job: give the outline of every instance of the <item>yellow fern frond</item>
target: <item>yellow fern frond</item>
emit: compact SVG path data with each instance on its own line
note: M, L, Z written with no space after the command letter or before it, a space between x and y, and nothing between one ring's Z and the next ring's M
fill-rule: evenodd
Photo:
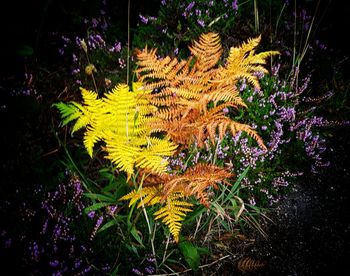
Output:
M81 88L83 104L75 103L57 105L66 121L77 120L73 128L73 132L82 128L86 128L84 135L84 145L89 155L92 156L94 146L99 140L106 144L103 148L107 153L106 158L110 159L116 166L119 169L126 172L130 177L134 172L134 166L149 169L154 172L161 173L166 170L167 163L164 157L172 155L176 148L174 144L167 140L156 139L150 136L155 131L150 123L154 123L159 119L149 116L158 109L149 102L149 96L152 91L144 90L143 83L134 83L133 86L134 91L130 91L128 85L122 84L116 86L102 98L98 98L98 93Z
M140 200L140 201L137 206L139 209L142 205L147 206L151 206L161 202L161 196L162 186L160 185L156 186L146 187L140 187L137 191L136 189L125 195L118 200L130 200L129 204L129 208L132 205L136 202Z
M219 73L220 77L216 82L228 84L232 85L236 83L240 78L245 78L257 88L260 88L259 82L257 76L252 73L258 72L267 73L267 70L260 65L266 65L266 59L271 56L279 54L279 52L275 51L269 51L257 54L255 54L255 49L261 40L261 36L258 37L252 39L248 39L248 41L243 43L240 47L232 47L230 50L226 65Z
M161 219L164 224L167 225L176 242L180 241L179 240L179 236L181 229L182 225L182 221L183 221L187 213L192 211L191 206L192 208L193 204L187 202L179 199L183 198L184 196L182 192L176 192L169 195L164 202L164 206L154 213L155 219L159 220Z
M129 207L135 203L139 201L137 208L144 206L152 206L158 203L164 206L154 213L154 215L156 220L161 220L168 227L176 242L178 242L181 229L182 225L181 221L186 217L186 213L193 211L189 207L193 206L192 204L180 199L184 197L183 193L179 192L172 193L167 197L165 201L162 199L162 195L163 185L153 185L155 186L144 187L140 186L138 190L134 190L129 193L121 198L119 200L130 200Z

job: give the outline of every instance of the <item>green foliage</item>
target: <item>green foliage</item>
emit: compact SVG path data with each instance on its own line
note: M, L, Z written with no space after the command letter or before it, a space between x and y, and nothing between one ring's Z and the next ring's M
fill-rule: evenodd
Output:
M162 220L163 223L168 226L170 232L174 237L175 241L179 241L179 235L181 230L182 222L187 213L193 210L189 208L193 205L183 200L184 194L180 192L174 192L169 195L165 200L165 202L162 202L162 194L163 186L158 186L144 187L140 186L138 190L134 190L129 193L121 198L120 200L130 200L129 205L130 207L138 201L139 201L137 208L148 206L152 206L156 204L160 204L163 206L159 210L154 213L155 220Z
M148 75L149 79L154 78L159 82L152 93L134 88L130 91L127 85L119 86L107 93L107 88L125 78L126 46L112 54L108 50L109 44L95 48L88 44L86 50L79 48L78 66L81 71L74 76L89 86L99 90L100 97L94 92L82 89L83 102L58 103L54 105L61 113L63 126L75 121L71 134L85 128L84 145L90 156L94 156L94 146L103 144L102 148L113 165L94 172L101 177L95 181L84 181L87 191L85 195L92 203L84 209L86 213L93 211L99 214L107 214L110 206L117 206L119 210L99 227L94 241L102 254L115 264L111 269L111 273L130 271L134 263L146 264L145 255L151 251L154 257L161 261L157 269L171 270L168 264L177 264L182 256L191 270L197 270L200 266L200 255L204 250L198 245L204 245L211 249L215 248L214 237L215 233L227 232L233 235L238 229L253 228L265 234L258 221L265 211L261 206L270 206L294 187L289 184L314 157L305 155L308 144L300 138L308 129L314 138L320 134L313 124L302 129L295 129L296 123L317 116L314 112L303 107L299 84L299 73L290 69L289 64L283 64L291 78L286 80L275 74L271 76L259 74L269 71L261 66L265 58L276 53L254 54L260 38L250 40L237 51L238 47L228 48L260 29L264 41L260 48L271 42L277 44L283 54L280 61L284 62L288 51L292 52L292 67L299 65L305 54L303 40L308 47L310 31L297 31L288 38L288 43L279 40L284 27L281 20L287 11L286 4L278 1L241 1L238 10L232 8L227 1L195 1L173 1L168 0L166 5L162 5L156 19L146 16L148 23L140 23L133 33L132 48L142 48L147 45L168 56L164 58L151 54L161 62L150 70L174 71L165 80L178 82L173 76L184 71L183 67L174 67L172 56L187 57L190 52L196 57L187 63L190 71L197 66L198 53L186 49L185 45L204 32L219 32L224 39L219 53L229 57L224 65L220 55L213 63L225 71L226 77L223 81L230 85L237 83L236 95L243 99L240 103L246 110L222 104L217 110L231 119L251 126L262 138L268 149L259 149L251 138L244 134L230 135L223 131L221 137L217 137L216 128L204 128L202 149L196 143L175 153L175 146L160 135L154 135L149 126L154 122L150 115L156 110L142 94L153 95L164 88L160 74ZM234 185L224 185L215 179L214 184L199 186L196 179L186 174L199 164L206 163L235 172L239 175ZM226 88L214 97L209 98L200 108L206 112L228 99L229 92ZM190 85L198 88L197 79L204 79L202 72L197 76L187 79L185 90L176 90L178 95L188 92ZM100 34L97 29L89 29L84 40L88 41ZM267 22L268 11L278 15L272 23ZM93 165L89 164L79 175L89 174ZM160 97L164 104L166 96L173 101L173 92ZM190 107L185 112L196 106L183 101L179 105ZM210 171L208 166L202 175L206 182ZM290 118L282 119L288 109L294 114ZM201 193L208 208L198 203ZM174 134L188 137L187 133L176 130ZM119 200L130 200L129 208ZM295 19L301 24L301 15L295 14ZM169 232L178 244L171 244ZM208 81L203 81L204 87L209 88ZM174 181L170 180L165 172L169 172ZM188 114L179 112L182 119ZM175 184L165 189L166 183ZM211 139L204 139L208 132ZM119 172L127 172L128 178ZM208 62L214 56L209 54ZM188 128L193 130L195 123ZM159 225L156 220L165 223ZM180 123L180 130L185 125ZM256 87L251 88L247 83ZM198 89L203 94L203 89Z
M231 29L235 22L238 9L238 6L232 6L232 3L228 1L208 1L202 0L194 1L188 0L184 1L174 0L170 0L161 5L156 17L145 15L140 15L140 22L138 28L135 30L134 43L135 48L143 48L147 45L154 48L158 48L161 54L167 53L168 54L175 49L180 50L180 54L187 53L186 44L195 39L202 33L213 32L218 32L222 34Z
M192 270L197 271L199 267L200 261L200 255L198 251L196 246L194 246L191 242L186 241L180 242L179 245L180 250L186 261Z

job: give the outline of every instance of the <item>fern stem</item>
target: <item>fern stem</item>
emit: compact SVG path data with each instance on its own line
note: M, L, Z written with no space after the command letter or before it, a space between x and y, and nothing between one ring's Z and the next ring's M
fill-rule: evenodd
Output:
M196 227L195 231L192 237L193 237L194 240L196 236L196 235L201 224L201 221L203 213L201 213L198 220L197 219Z
M148 228L149 233L152 238L151 239L152 254L155 256L155 249L153 239L153 235L152 230L150 224L150 223L146 209L143 202L142 197L140 198L141 200L142 208L146 221Z
M60 147L61 145L68 158L68 160L71 164L73 168L78 174L79 176L82 180L82 184L85 189L89 192L91 193L92 192L88 187L87 185L88 181L84 175L80 170L75 163L68 150L66 146L61 140L58 136L56 132L55 135L57 140L58 140ZM95 183L94 184L97 186Z
M127 19L128 17L127 28L128 39L127 52L127 79L126 81L128 86L129 82L129 78L130 62L130 4L131 0L128 0L128 14Z
M167 238L167 240L165 248L163 255L162 261L161 264L163 264L164 263L166 259L166 255L168 247L170 240L170 234Z
M98 93L97 85L95 80L93 72L92 71L91 75L94 86L96 93Z
M147 225L150 237L151 237L150 239L152 251L153 256L155 257L156 255L154 243L156 226L156 222L154 232L152 231L152 227L151 227L149 218L144 204L142 196L140 196L140 198L142 209ZM142 190L142 186L145 176L145 174L143 174L140 182L139 191L140 193ZM133 181L136 186L136 178L133 178ZM155 262L157 268L157 261L156 263Z

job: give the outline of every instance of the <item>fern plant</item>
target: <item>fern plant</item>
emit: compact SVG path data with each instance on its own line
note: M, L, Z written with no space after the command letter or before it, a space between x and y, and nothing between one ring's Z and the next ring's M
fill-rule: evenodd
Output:
M194 42L189 49L192 55L186 60L179 61L176 57L172 59L168 56L164 58L157 57L156 49L139 51L137 56L138 60L138 67L136 71L139 75L139 81L146 83L144 88L158 91L150 95L150 102L159 108L153 113L158 119L153 126L154 130L166 132L172 141L186 147L195 140L201 148L204 144L204 140L209 137L213 144L216 133L221 139L228 130L234 135L242 130L255 139L261 147L265 148L263 141L257 133L248 125L242 124L227 117L223 109L236 109L247 106L240 96L236 84L239 79L246 78L255 88L260 88L256 72L268 72L263 66L266 62L267 57L278 54L276 51L271 51L255 54L255 49L260 41L260 37L248 40L239 47L232 47L225 65L218 66L223 51L218 33L207 33L200 36L199 40Z
M178 242L181 229L181 222L185 217L188 212L192 211L192 204L187 201L188 197L193 196L200 201L200 203L209 208L209 202L208 191L209 187L214 189L218 189L218 183L229 184L226 180L234 176L224 168L221 168L211 164L198 164L181 175L157 174L151 174L144 171L140 173L143 176L140 176L142 185L139 189L135 189L120 199L123 200L130 200L129 205L130 206L139 201L137 207L154 205L159 204L161 205L160 209L154 213L155 219L161 219L168 227L176 242Z
M161 139L150 135L153 131L148 123L154 119L148 115L155 107L150 104L144 96L151 92L140 89L141 83L133 83L133 91L129 91L128 85L118 85L102 98L98 98L98 93L81 88L83 103L81 104L76 102L64 103L61 102L54 105L60 112L63 119L63 126L76 119L76 121L72 129L72 134L82 128L85 128L84 139L84 145L89 155L92 156L94 146L97 142L101 141L105 143L104 149L107 153L106 158L110 159L116 166L119 169L127 173L129 177L134 174L134 167L148 169L155 173L164 173L168 162L163 158L166 156L171 156L174 152L177 146L166 139Z
M222 139L228 129L234 135L240 131L244 131L256 140L262 148L266 148L260 136L248 125L239 123L227 117L223 109L228 108L236 109L247 106L240 96L236 84L240 78L246 78L255 88L260 88L256 72L268 72L263 66L267 57L279 53L272 51L255 54L255 49L260 41L260 37L252 39L238 47L231 48L227 63L223 66L218 66L223 51L218 33L208 33L200 36L199 41L195 41L189 49L193 55L187 60L178 61L176 57L172 59L168 56L164 58L157 57L156 49L148 50L147 46L143 51L137 51L138 67L136 71L140 82L144 83L144 89L153 90L153 93L147 95L150 102L157 107L152 114L157 119L149 122L154 131L165 132L169 139L185 149L195 141L200 148L204 145L204 141L208 138L214 143L216 134ZM217 183L230 184L226 181L233 176L227 169L207 164L198 164L181 175L159 175L143 173L142 178L146 187L141 190L135 190L124 196L121 200L130 200L130 205L139 200L138 206L147 205L163 204L162 208L154 214L157 219L163 218L163 223L167 224L175 240L178 241L181 228L181 221L190 210L190 205L181 198L192 196L199 200L204 206L209 207L210 202L208 188L218 189Z
M223 67L218 65L223 50L217 33L208 33L200 36L199 41L195 41L190 48L192 55L189 59L180 61L166 57L162 60L156 56L156 50L145 49L138 52L138 74L139 82L133 84L133 91L126 85L119 85L102 98L98 98L97 93L82 89L83 104L72 102L67 104L59 103L55 105L61 113L64 125L76 119L72 133L82 128L86 129L84 136L84 144L91 157L94 145L100 141L105 143L104 149L107 153L107 157L121 170L133 177L135 189L120 200L130 200L129 207L139 201L137 208L160 204L159 210L154 213L155 219L161 219L168 227L175 240L178 242L183 220L193 205L188 202L188 197L194 197L208 208L210 203L209 189L218 189L218 183L229 184L228 181L233 175L228 169L219 167L213 164L199 164L178 175L165 174L167 162L163 157L173 155L177 147L185 148L195 141L201 148L208 137L214 143L217 134L221 139L229 129L234 136L238 131L244 131L256 140L261 147L265 148L262 138L248 125L239 123L226 116L224 108L236 109L246 106L236 87L236 82L241 78L245 78L256 87L259 88L258 80L254 73L267 71L263 66L266 58L277 53L273 51L255 54L254 50L261 38L252 39L237 48L231 48L227 62ZM154 132L164 132L167 136L164 140L154 136ZM133 173L136 166L139 174Z

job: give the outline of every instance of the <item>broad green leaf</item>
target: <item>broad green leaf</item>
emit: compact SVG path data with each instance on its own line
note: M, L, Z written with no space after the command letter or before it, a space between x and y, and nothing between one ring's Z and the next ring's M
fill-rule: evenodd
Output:
M180 250L186 261L192 270L193 269L194 271L198 270L200 262L200 256L197 249L191 242L185 241L183 243L182 241L179 245Z

